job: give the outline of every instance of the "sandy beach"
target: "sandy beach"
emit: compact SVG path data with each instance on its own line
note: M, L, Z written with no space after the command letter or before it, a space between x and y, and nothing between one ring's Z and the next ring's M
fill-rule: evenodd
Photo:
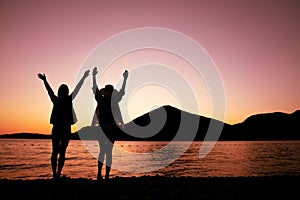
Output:
M180 177L144 176L140 177L116 177L98 182L96 180L80 178L76 179L65 177L58 181L50 179L24 180L18 180L0 179L0 190L2 197L9 199L87 199L99 199L103 198L110 199L259 199L265 198L268 199L292 199L300 194L299 186L300 180L300 176L246 177L212 177L202 178Z

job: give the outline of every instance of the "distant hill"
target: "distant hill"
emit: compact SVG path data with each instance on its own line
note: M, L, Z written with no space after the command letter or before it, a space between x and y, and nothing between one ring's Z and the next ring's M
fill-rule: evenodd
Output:
M125 125L124 131L120 130L115 133L118 141L169 141L173 140L184 141L190 140L201 141L205 138L210 123L213 120L214 124L223 127L219 140L223 141L250 140L300 140L300 109L290 114L279 112L258 114L250 116L244 121L240 123L232 125L210 118L183 111L168 105L158 108L135 119ZM72 134L72 139L97 140L99 136L100 128L96 127L87 126ZM23 133L19 133L17 134L12 134L0 135L0 138L31 138L48 139L52 137L50 135ZM164 122L159 120L151 123L151 119L154 120L159 119L164 114L166 114L166 118ZM194 132L188 128L197 126L195 138L192 134ZM181 125L184 120L185 125L183 129ZM151 124L161 123L162 124L153 126Z
M51 139L51 135L46 134L32 133L15 133L11 134L6 134L0 135L0 138L6 138L23 139Z
M189 140L202 141L205 137L211 121L213 120L215 125L223 126L222 132L218 140L226 141L247 140L300 140L300 110L290 114L277 112L254 115L247 118L244 122L232 125L213 119L189 113L167 105L158 108L137 118L126 124L124 132L120 130L117 134L118 140L127 141L172 141L176 135L176 140L182 141ZM193 122L198 121L198 129L195 138L191 134L192 131L178 132L181 118ZM135 126L144 127L148 126L151 122L151 119L159 118L164 111L166 112L167 118L162 129L159 131L154 130L156 127L138 130ZM99 131L94 127L85 127L78 131L81 139L97 139ZM153 133L157 133L150 137L144 137ZM136 135L137 137L130 135Z
M259 114L250 116L246 120L241 123L235 124L230 132L224 134L225 138L228 137L235 138L241 140L300 140L300 109L290 114L280 112L268 113Z
M124 131L120 130L116 133L118 140L127 141L168 141L173 140L176 135L176 140L183 141L188 140L203 140L206 134L209 124L212 119L205 117L189 113L167 105L158 108L135 119L125 125ZM87 126L78 131L80 138L87 139L97 139L100 130L98 128ZM161 115L165 113L166 115L166 121L161 121L161 125L159 121L152 122L160 125L147 126L151 124L151 119L160 119ZM197 134L195 138L193 137L192 132L189 128L189 125L195 127ZM186 124L184 130L179 130L181 123L182 118ZM223 125L222 121L215 120L216 123ZM224 124L224 128L231 125ZM150 135L154 135L150 137L146 137Z

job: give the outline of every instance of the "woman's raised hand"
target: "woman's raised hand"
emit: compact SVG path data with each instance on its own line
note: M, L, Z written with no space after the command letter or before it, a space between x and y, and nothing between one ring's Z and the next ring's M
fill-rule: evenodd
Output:
M94 77L98 72L97 67L94 67L93 70L92 74L93 74Z
M44 81L46 80L46 75L41 73L38 73L38 78L39 78Z
M83 76L85 78L87 78L89 76L90 70L86 70Z
M123 77L126 78L128 77L128 71L126 69L123 74Z

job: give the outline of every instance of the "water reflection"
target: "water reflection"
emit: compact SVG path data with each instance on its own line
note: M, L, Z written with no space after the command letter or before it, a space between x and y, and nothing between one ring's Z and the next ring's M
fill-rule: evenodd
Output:
M166 150L167 142L123 142L119 141L115 143L116 147L113 153L113 164L111 172L111 176L141 176L145 175L182 176L202 177L215 176L245 176L300 175L300 141L260 141L222 142L218 142L209 154L203 158L199 159L199 150L202 144L201 142L194 142L183 154L178 156L185 148L186 144L182 142L171 143ZM0 178L19 179L51 178L51 168L49 160L51 155L51 140L35 140L31 139L27 140L17 139L12 140L4 139L0 139ZM99 149L97 141L79 141L70 141L66 156L68 160L63 171L64 174L73 178L96 178L97 164L97 158ZM162 163L167 165L162 167Z

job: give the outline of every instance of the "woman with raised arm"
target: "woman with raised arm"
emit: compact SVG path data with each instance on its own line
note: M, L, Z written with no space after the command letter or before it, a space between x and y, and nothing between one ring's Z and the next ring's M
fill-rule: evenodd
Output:
M38 76L44 83L46 89L51 100L53 104L52 113L51 112L50 123L53 125L51 134L52 136L52 147L51 162L53 177L53 179L59 179L65 162L65 156L67 147L69 143L71 132L71 125L76 124L77 120L73 107L72 101L78 93L84 81L89 75L89 70L85 71L83 76L76 86L73 92L69 95L69 87L65 84L61 84L58 90L57 97L54 93L48 82L45 74L39 73Z
M93 92L97 101L97 105L92 125L100 125L99 131L101 131L99 134L99 148L100 148L98 160L98 164L97 181L102 180L102 173L101 173L104 160L104 156L106 163L106 168L105 179L109 179L110 172L112 163L112 152L114 144L118 130L123 129L124 125L118 103L120 102L125 93L125 88L128 75L127 69L123 74L123 78L124 78L122 87L118 92L112 85L108 84L103 88L99 90L96 81L96 76L98 72L96 67L95 67L92 74L93 76Z

